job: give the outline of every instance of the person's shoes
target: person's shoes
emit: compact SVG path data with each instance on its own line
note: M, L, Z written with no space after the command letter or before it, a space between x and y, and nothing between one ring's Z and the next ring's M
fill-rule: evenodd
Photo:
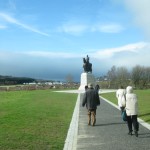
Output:
M138 137L138 133L139 132L135 131L135 136Z
M132 132L130 132L127 134L132 136Z

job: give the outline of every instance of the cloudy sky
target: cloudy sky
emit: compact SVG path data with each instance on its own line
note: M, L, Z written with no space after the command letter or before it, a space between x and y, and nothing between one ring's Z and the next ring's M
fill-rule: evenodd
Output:
M24 76L43 79L64 80L68 74L71 74L76 81L80 81L80 76L83 71L82 67L83 63L82 58L88 54L93 67L93 74L96 76L100 76L107 73L108 70L114 65L118 67L123 66L130 68L138 64L144 66L149 66L150 54L150 27L149 29L150 21L150 0L78 0L0 0L0 75Z

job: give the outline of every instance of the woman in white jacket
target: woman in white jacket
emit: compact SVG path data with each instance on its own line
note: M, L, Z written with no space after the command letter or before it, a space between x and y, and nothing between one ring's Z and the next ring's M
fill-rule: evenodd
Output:
M126 92L124 88L122 87L124 86L119 86L121 87L117 90L116 95L116 96L118 100L118 105L121 111L121 113L122 113L125 107L125 96Z
M132 127L133 124L135 135L137 138L138 136L139 125L137 120L138 108L137 95L133 93L133 88L130 86L129 85L126 89L126 106L125 110L126 108L127 119L127 123L129 131L129 133L127 134L132 135L132 130L133 132Z

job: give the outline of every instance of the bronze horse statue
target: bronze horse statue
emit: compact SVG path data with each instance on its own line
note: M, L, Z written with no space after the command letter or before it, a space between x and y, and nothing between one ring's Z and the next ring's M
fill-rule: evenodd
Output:
M86 60L84 57L83 60L83 64L84 72L88 73L89 72L93 73L92 72L92 63L89 62L89 59L88 54Z

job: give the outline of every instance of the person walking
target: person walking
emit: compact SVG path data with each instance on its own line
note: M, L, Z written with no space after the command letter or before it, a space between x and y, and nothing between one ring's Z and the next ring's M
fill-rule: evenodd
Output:
M128 86L126 89L126 106L125 110L126 108L127 120L127 126L128 124L129 133L127 134L132 135L132 130L133 132L132 127L133 124L135 136L138 137L139 124L137 120L138 108L138 102L137 95L133 93L133 89L132 86Z
M88 87L88 85L85 86L85 91L87 91Z
M86 92L85 90L84 96L83 94L82 106L83 107L86 105L88 113L88 125L91 125L91 120L92 122L92 126L95 126L96 120L96 110L98 105L100 105L100 99L98 94L96 90L94 89L92 84L88 84L88 88Z
M95 89L98 93L99 95L100 86L97 84L95 87Z
M126 92L124 88L122 87L124 86L120 86L120 87L116 92L116 96L118 101L118 105L121 111L121 115L122 113L123 112L125 108L125 102L126 104L125 100L126 102L125 96Z

